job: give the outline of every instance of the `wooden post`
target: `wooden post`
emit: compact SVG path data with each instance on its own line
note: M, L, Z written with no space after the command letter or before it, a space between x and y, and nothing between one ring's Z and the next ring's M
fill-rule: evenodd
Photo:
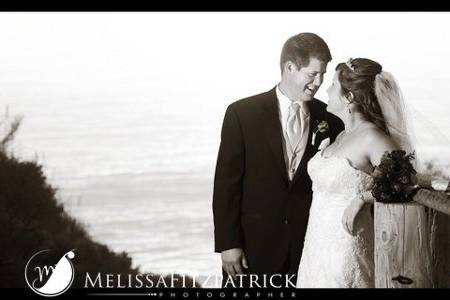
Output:
M399 204L386 204L375 202L375 287L380 288L450 288L450 216L446 215L424 206L415 203Z

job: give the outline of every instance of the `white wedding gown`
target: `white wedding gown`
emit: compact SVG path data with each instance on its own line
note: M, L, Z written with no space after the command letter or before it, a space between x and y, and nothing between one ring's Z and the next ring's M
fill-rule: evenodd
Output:
M370 184L372 178L367 174L352 167L347 159L333 156L328 158L322 156L323 149L311 159L308 165L308 172L312 180L313 197L300 265L298 273L297 288L369 288L374 287L374 248L373 219L370 213L370 205L365 205L356 218L354 226L356 234L352 236L344 230L342 223L342 217L345 209L353 199L359 195L364 186Z

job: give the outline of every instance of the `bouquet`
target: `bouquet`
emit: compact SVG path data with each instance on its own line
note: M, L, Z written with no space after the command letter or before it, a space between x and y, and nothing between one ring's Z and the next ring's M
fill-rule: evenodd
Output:
M387 152L383 155L379 166L377 166L373 174L374 182L372 190L372 195L376 201L384 203L404 203L413 201L450 215L450 197L444 192L430 189L422 187L417 184L418 180L416 175L417 173L411 162L414 158L414 153L407 154L402 150L395 150L391 152Z

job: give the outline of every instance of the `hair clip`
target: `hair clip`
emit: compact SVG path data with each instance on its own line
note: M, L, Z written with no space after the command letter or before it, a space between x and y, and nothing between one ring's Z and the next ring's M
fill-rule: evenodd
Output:
M353 59L351 57L346 63L347 66L354 72L355 72L355 69L352 63Z

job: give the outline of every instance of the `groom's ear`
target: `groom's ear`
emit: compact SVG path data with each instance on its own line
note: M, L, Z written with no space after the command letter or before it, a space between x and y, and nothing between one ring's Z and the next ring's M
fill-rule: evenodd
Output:
M297 68L295 64L291 61L287 61L285 64L284 69L285 69L284 71L288 73L292 73L292 72L297 70Z

